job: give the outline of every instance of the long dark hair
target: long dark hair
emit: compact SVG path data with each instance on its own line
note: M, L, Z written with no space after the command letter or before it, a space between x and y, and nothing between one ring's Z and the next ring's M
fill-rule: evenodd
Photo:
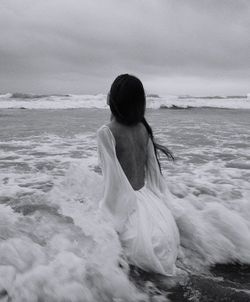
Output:
M111 87L110 91L108 95L108 101L111 111L113 115L119 123L124 124L128 126L138 124L140 121L144 125L153 143L155 153L158 164L161 172L161 166L160 164L158 151L162 152L166 155L168 159L174 160L174 156L170 150L164 146L157 143L155 141L152 129L144 117L145 113L146 103L146 98L144 88L140 80L136 77L132 75L126 74L122 74L117 77L114 81Z

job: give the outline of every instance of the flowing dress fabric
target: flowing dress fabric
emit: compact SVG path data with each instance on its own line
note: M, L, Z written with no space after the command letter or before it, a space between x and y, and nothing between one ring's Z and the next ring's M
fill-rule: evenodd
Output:
M155 155L152 141L149 138L147 149L147 159L146 168L145 185L142 189L135 191L130 184L116 156L115 143L114 137L108 126L104 125L97 131L98 145L98 152L104 180L104 195L100 203L100 210L111 219L119 236L126 255L131 263L147 271L151 271L169 276L175 275L175 264L178 252L179 242L179 233L173 216L168 207L168 201L171 197L167 189L164 179L159 170L158 164Z

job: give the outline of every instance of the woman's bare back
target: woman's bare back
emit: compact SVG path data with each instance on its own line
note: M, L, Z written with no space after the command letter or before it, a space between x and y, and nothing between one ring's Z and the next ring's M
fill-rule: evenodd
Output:
M146 129L142 123L140 123L134 126L126 126L121 124L114 120L108 125L115 139L116 143L116 154L122 168L126 176L134 190L139 190L144 186L145 174L145 167L147 156L147 152L148 134Z

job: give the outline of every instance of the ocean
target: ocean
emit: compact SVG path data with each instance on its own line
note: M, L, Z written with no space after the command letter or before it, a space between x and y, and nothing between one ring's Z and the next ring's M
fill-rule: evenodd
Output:
M246 97L195 98L186 96L181 98L149 96L146 116L153 129L158 140L172 150L175 156L174 163L162 158L163 172L171 192L177 198L173 209L180 233L181 245L177 265L188 273L188 277L171 287L171 280L165 280L162 276L146 273L128 265L122 254L122 249L116 234L109 222L97 215L98 201L101 197L101 179L97 159L96 130L109 120L109 112L106 108L104 96L34 96L8 94L0 97L0 214L0 301L47 301L201 301L250 301L250 109L250 100Z

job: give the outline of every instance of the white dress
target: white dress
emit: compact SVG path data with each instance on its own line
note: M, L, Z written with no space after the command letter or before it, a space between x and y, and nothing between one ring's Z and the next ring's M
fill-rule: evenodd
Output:
M103 214L110 217L118 234L125 253L130 263L139 267L146 271L156 272L164 275L171 276L175 274L175 264L178 252L179 242L179 233L174 218L167 205L169 195L165 181L159 170L158 164L155 155L152 141L149 138L147 149L147 157L145 186L136 192L130 184L117 158L115 148L115 139L111 131L108 126L104 125L97 131L98 143L98 152L104 180L104 195L100 203L100 208Z

